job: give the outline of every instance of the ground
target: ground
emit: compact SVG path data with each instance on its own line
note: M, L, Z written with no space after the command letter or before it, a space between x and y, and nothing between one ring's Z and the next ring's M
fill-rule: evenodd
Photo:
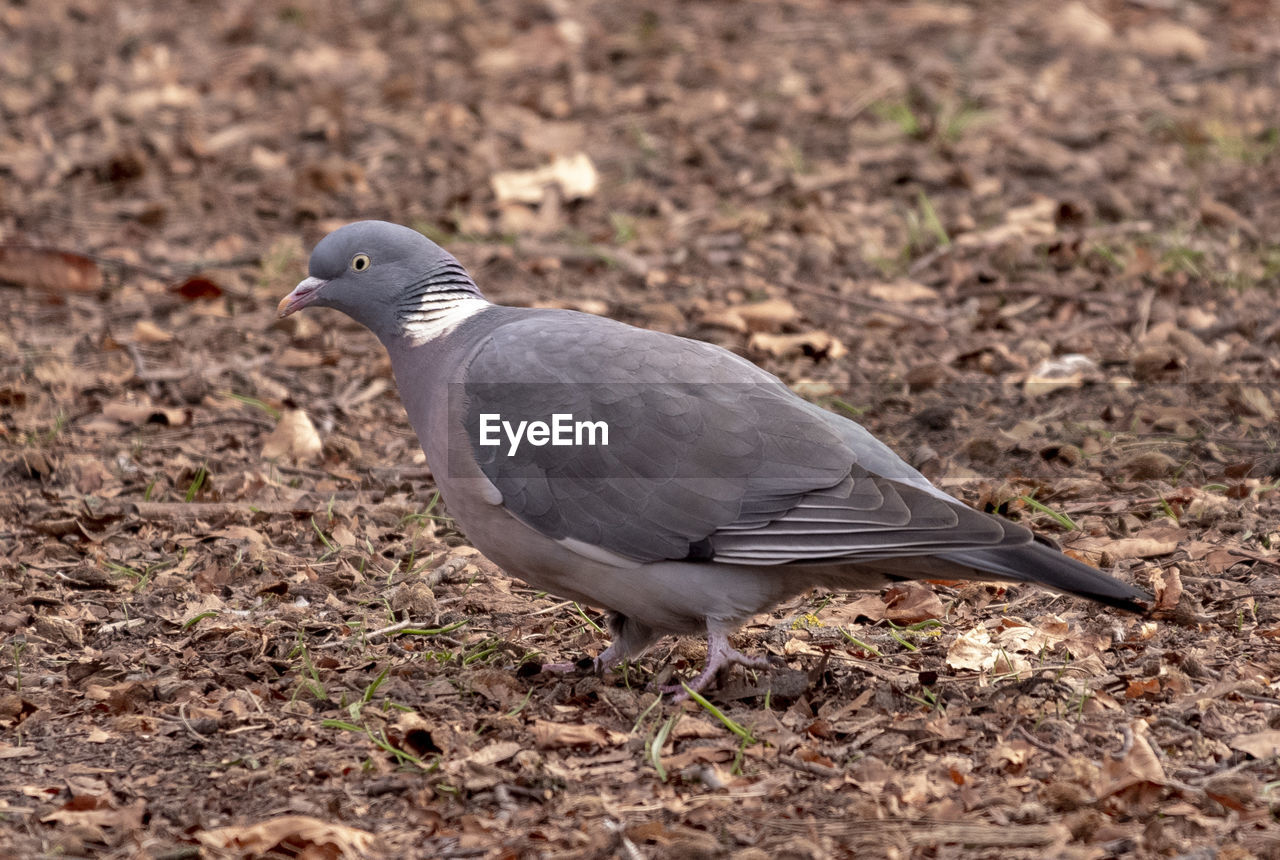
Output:
M1033 858L1280 857L1280 567L1280 448L1280 11L1273 2L683 2L359 2L113 3L102 0L7 1L0 8L0 844L4 856L772 857ZM438 500L377 340L330 310L275 320L275 305L305 273L307 250L333 226L368 216L408 223L447 245L496 302L579 309L719 343L773 370L802 394L859 420L966 502L1028 523L1078 556L1156 594L1151 616L1126 615L1028 587L945 583L873 594L808 593L745 626L735 644L781 664L768 673L729 672L703 703L658 701L651 680L697 672L704 645L670 640L617 674L536 674L538 663L598 653L607 643L597 613L513 582L469 547Z

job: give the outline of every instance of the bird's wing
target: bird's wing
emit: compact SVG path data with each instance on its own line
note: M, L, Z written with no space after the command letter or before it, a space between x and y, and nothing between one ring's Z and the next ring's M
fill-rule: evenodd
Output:
M686 559L761 564L851 561L1003 546L1031 541L1028 530L976 512L944 495L873 437L794 395L776 377L713 345L638 329L593 316L563 312L529 314L499 326L477 347L463 366L451 407L465 424L470 456L496 488L507 511L551 539L579 542L637 560ZM565 416L571 445L512 443L509 431L494 432L495 422L516 430L522 421L552 424L556 415ZM609 444L585 444L573 438L578 422L605 422Z

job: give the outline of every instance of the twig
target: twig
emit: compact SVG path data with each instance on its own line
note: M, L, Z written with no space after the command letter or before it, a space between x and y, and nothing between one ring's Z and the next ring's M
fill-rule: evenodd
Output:
M185 701L179 704L178 716L184 728L190 734L197 740L202 743L208 743L209 737L198 732L190 723L185 714L186 703Z
M402 630L422 626L422 622L411 620L406 620L377 630L367 632L363 637L370 639L391 634ZM340 647L348 643L346 639L340 639L314 646L314 650L319 650Z
M827 301L835 301L848 305L903 318L925 325L934 326L942 324L939 320L908 310L870 299L830 292L825 290L791 282L787 282L782 285L788 290L814 296Z
M1123 740L1122 746L1119 751L1111 753L1111 758L1118 761L1126 757L1132 749L1135 741L1134 733L1130 727L1122 724L1119 729L1122 734Z
M843 772L838 769L817 763L805 761L793 756L783 755L778 757L779 762L799 771L822 777L835 777L842 776Z
M146 619L140 618L134 618L108 623L101 626L97 629L97 634L101 635L113 633L119 630L128 629L140 626L146 623Z
M1012 730L1033 746L1045 752L1062 758L1066 757L1065 753L1061 750L1052 745L1037 738L1020 725L1018 725Z

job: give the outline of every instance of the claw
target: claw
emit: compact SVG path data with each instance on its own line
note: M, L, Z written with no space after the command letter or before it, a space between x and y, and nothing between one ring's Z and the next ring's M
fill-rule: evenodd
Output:
M752 669L762 670L770 668L772 664L765 658L745 655L731 646L725 633L718 631L708 631L708 653L706 665L700 674L687 684L689 690L699 692L711 682L723 668L736 664ZM671 701L676 704L687 700L689 696L686 685L676 684L656 687L661 692L675 694Z

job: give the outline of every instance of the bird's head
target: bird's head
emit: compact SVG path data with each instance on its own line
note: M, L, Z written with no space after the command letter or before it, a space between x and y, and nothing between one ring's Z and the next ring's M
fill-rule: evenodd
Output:
M422 234L410 228L382 221L360 221L341 227L320 240L312 253L308 266L309 276L278 304L278 317L285 317L305 307L327 307L341 311L377 334L384 342L413 330L427 309L432 312L460 300L483 299L477 287L454 257Z

